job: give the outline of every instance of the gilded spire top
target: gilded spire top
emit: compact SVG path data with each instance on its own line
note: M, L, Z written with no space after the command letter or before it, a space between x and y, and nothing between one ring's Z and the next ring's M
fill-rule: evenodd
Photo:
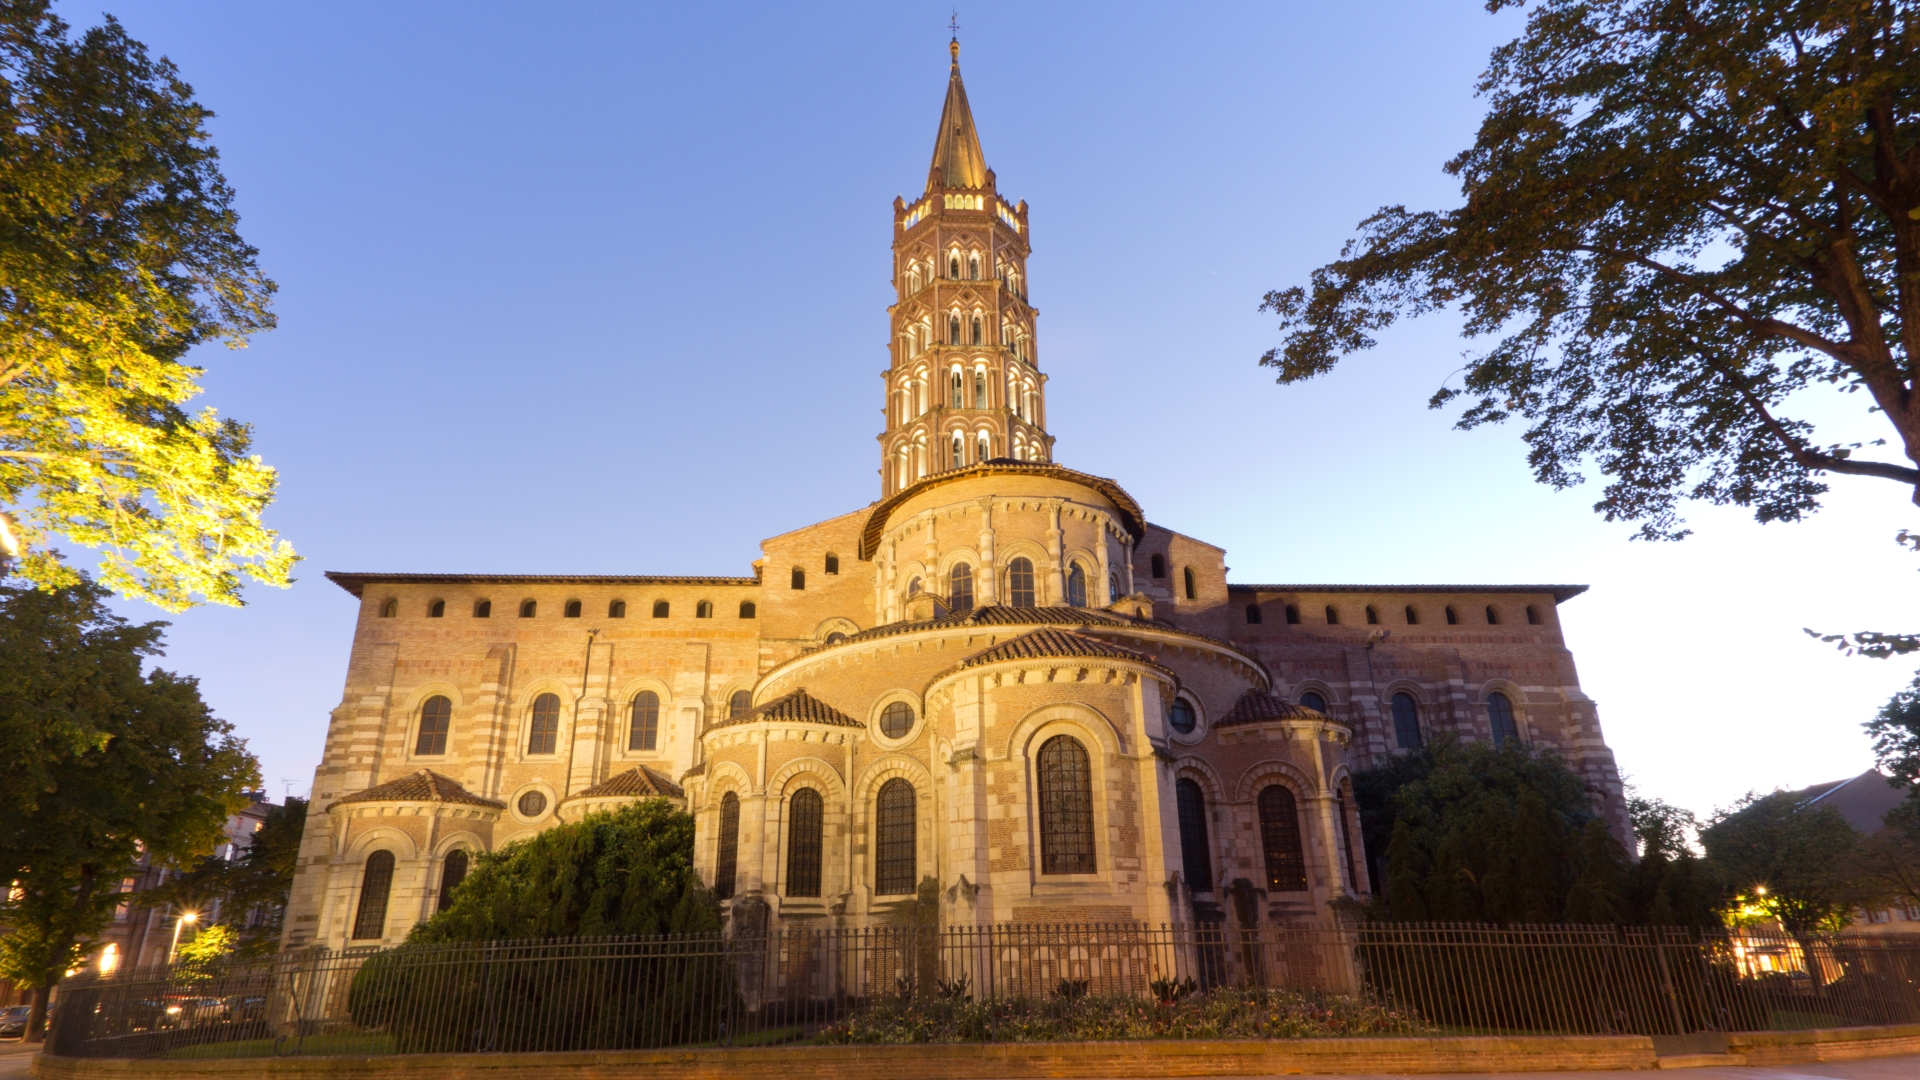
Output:
M956 38L950 45L953 60L928 180L929 190L936 185L951 189L987 187L987 168L964 88L958 63L959 46Z

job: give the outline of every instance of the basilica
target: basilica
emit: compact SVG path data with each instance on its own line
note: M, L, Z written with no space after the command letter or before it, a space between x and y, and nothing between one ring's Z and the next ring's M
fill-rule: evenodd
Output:
M738 926L855 926L932 916L945 926L1011 922L1320 921L1380 886L1378 859L1363 847L1351 775L1443 735L1556 749L1585 780L1597 810L1626 836L1621 780L1561 635L1558 610L1582 585L1257 584L1228 581L1224 550L1154 522L1119 482L1059 463L1047 424L1047 382L1026 269L1033 240L1027 203L1006 201L987 165L961 79L956 45L924 192L893 204L894 284L877 502L768 539L742 577L329 572L360 603L342 699L332 712L282 944L347 948L395 943L454 896L475 854L635 798L667 797L695 816L697 869Z

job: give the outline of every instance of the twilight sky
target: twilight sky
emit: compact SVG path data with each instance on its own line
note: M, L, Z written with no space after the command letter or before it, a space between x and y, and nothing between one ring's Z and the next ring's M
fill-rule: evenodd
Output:
M280 327L240 353L204 349L208 403L257 427L258 449L283 475L271 521L306 556L291 590L250 589L250 606L173 616L165 665L201 677L205 697L251 741L273 795L306 793L345 671L355 600L320 577L322 570L747 574L760 539L863 506L877 496L892 197L922 189L946 76L947 4L274 4L126 0L107 7L154 51L172 57L207 106L248 237L279 284ZM1380 205L1451 206L1458 192L1439 166L1470 140L1481 111L1472 87L1490 49L1520 26L1471 0L1224 4L967 4L960 17L967 90L1003 195L1032 204L1031 287L1059 462L1120 480L1157 522L1225 547L1239 582L1584 582L1593 588L1561 609L1566 634L1622 768L1641 789L1705 813L1753 790L1849 777L1872 761L1859 725L1912 673L1895 663L1843 658L1800 630L1913 629L1920 579L1891 536L1920 518L1894 483L1836 477L1826 510L1805 524L1759 526L1739 510L1693 509L1694 538L1650 546L1590 512L1599 484L1558 494L1531 481L1517 427L1461 433L1424 403L1468 348L1445 315L1397 328L1374 350L1309 386L1279 388L1254 361L1277 337L1258 300L1335 256L1357 221ZM1855 399L1819 396L1794 411L1875 436ZM82 26L102 10L91 0L60 8ZM168 617L128 603L129 618Z

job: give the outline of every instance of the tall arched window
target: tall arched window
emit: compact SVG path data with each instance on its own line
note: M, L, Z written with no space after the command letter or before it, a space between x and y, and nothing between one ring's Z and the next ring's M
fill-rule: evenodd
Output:
M1405 692L1397 692L1392 696L1390 704L1397 743L1400 748L1411 750L1420 748L1422 740L1417 704L1412 696Z
M1191 567L1183 568L1184 592L1186 600L1193 600L1197 599L1196 577Z
M975 280L979 279L980 275L980 260L978 254L973 254L969 256L969 278Z
M1008 581L1007 602L1012 607L1035 607L1035 592L1033 566L1030 560L1024 557L1016 557L1008 564Z
M984 371L976 370L974 377L974 398L973 407L977 409L985 409L989 407L988 401L986 376Z
M949 334L948 343L954 345L961 345L961 321L958 314L951 314L948 323Z
M956 430L951 437L951 463L953 467L959 467L966 464L964 435Z
M415 751L416 755L441 755L446 752L451 716L451 703L448 697L437 695L428 699L421 708Z
M1176 795L1182 852L1183 872L1189 888L1196 893L1211 891L1212 875L1204 794L1197 781L1183 776L1176 781Z
M789 800L788 851L786 869L786 897L817 897L821 895L823 832L823 799L813 788L799 788Z
M751 601L742 601L739 607L739 612L738 617L744 619L751 619L756 617L757 611L755 603Z
M1303 706L1326 715L1328 709L1328 704L1323 695L1316 691L1309 690L1301 695L1299 703Z
M990 437L988 433L983 431L978 434L976 444L975 462L983 462L991 458Z
M730 696L728 708L728 720L742 720L751 712L751 695L749 691L741 690L735 692Z
M654 751L657 747L660 705L659 697L653 690L642 690L634 696L630 704L630 729L628 751Z
M444 859L442 877L435 911L446 911L454 902L454 890L463 882L470 865L470 855L463 849L453 849Z
M554 693L544 693L537 696L532 706L527 753L531 755L554 754L557 749L557 736L559 728L560 700Z
M950 391L949 402L952 407L961 408L965 406L965 400L963 394L963 377L961 371L957 368L950 373Z
M955 253L950 255L949 260L949 278L955 280L961 279L959 254Z
M983 322L980 316L976 315L971 318L971 344L977 346L982 345L984 341Z
M1086 573L1081 564L1075 562L1070 565L1066 580L1066 603L1072 607L1085 607L1087 603Z
M625 600L615 600L610 602L608 610L608 618L626 618L627 606Z
M893 778L881 787L876 799L876 836L875 895L897 895L914 893L917 885L916 844L916 795L911 783L902 778Z
M1108 587L1108 603L1116 602L1120 597L1120 585L1117 571L1109 573Z
M1519 734L1511 702L1504 693L1496 691L1489 694L1487 702L1492 737L1496 745L1500 745L1509 740L1519 740Z
M1052 736L1040 749L1037 762L1043 874L1071 874L1096 872L1090 759L1081 743L1069 735Z
M357 940L379 939L383 937L395 864L393 853L383 849L372 852L368 857L364 866L362 886L351 938Z
M696 606L696 618L703 619L708 619L713 617L713 606L711 602L706 600L700 600Z
M923 579L918 576L914 576L909 579L907 592L909 597L916 596L923 591Z
M1247 623L1252 624L1260 624L1263 620L1263 614L1260 606L1257 602L1246 605L1245 612L1245 618Z
M966 612L972 610L975 601L973 575L970 565L965 563L957 563L949 570L949 597L952 610L956 612Z
M1274 784L1263 789L1258 796L1258 809L1268 892L1298 892L1307 889L1305 861L1296 801L1292 792L1282 785Z
M737 860L739 824L739 799L733 791L727 791L721 799L717 841L717 853L713 886L715 897L721 900L731 899L734 894Z
M669 601L663 600L657 600L652 607L652 617L658 619L668 618L670 614L670 605Z
M794 567L791 572L790 579L790 587L794 590L804 590L806 586L805 581L805 572L803 568L799 567Z

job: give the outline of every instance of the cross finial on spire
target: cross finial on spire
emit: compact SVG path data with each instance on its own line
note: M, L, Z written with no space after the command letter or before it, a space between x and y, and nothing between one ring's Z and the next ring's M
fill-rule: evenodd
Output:
M957 19L957 7L952 9L949 27L953 37L950 43L950 52L956 65L960 47L957 40L958 31L961 27Z

